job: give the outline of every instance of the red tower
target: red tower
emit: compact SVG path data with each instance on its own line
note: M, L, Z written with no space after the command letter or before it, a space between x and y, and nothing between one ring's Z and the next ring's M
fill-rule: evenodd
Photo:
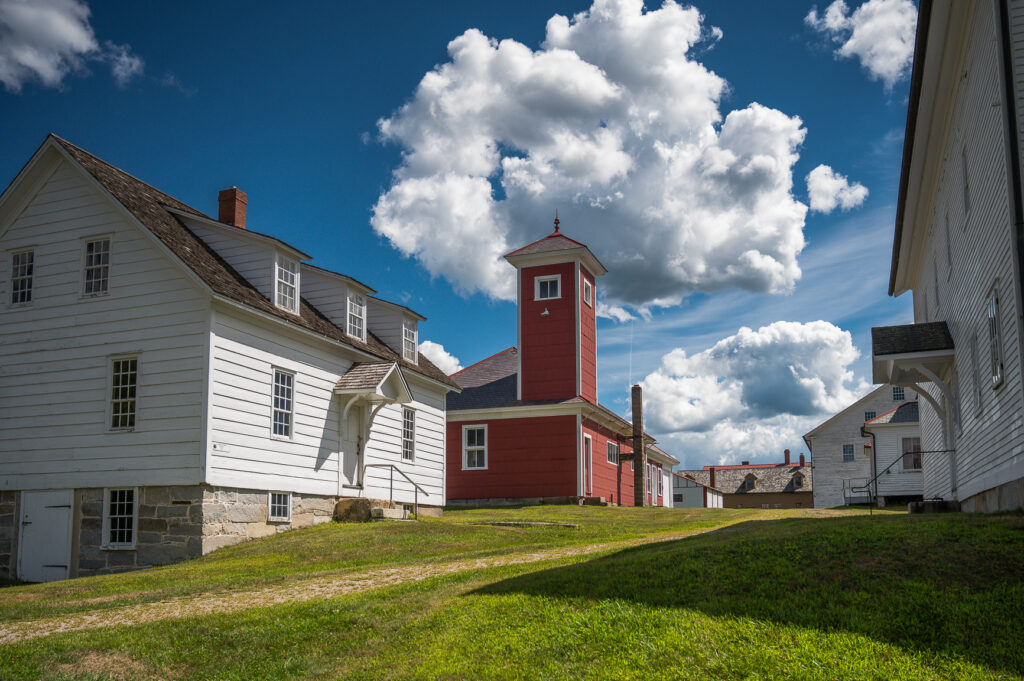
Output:
M516 397L521 400L565 399L579 396L597 403L596 348L596 277L608 272L586 246L560 233L557 217L554 232L539 240L507 254L505 259L517 268L519 373Z

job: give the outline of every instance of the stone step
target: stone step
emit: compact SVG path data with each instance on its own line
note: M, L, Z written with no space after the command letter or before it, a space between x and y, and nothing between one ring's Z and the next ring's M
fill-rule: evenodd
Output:
M404 520L409 519L406 511L402 508L388 508L376 507L371 510L371 517L375 520Z

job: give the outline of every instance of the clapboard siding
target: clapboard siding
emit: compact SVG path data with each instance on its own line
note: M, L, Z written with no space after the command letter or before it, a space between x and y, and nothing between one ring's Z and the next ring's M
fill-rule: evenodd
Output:
M882 473L877 482L878 496L922 496L922 475L920 471L904 470L901 463L897 463L902 457L902 439L906 437L920 437L921 432L918 425L910 426L885 426L876 428L875 447L876 466L879 473L888 469L888 473ZM817 478L814 485L817 486Z
M940 166L922 189L913 227L913 252L917 260L913 270L915 322L946 320L955 343L955 373L961 418L960 432L955 436L957 497L963 500L1003 481L998 477L1024 449L1018 297L1015 286L1012 231L1002 116L997 29L992 3L969 4L968 20L955 30L968 32L968 47L946 67L943 81L956 84L950 93L942 93L933 134L929 141L928 158ZM999 293L1004 378L994 389L989 380L990 357L987 304L992 289ZM948 458L928 457L925 463L925 496L951 496ZM944 450L943 426L931 406L922 402L922 447L927 450ZM1013 6L1012 10L1016 28L1015 61L1021 61L1020 6ZM977 338L978 370L972 364L970 348L972 336ZM981 379L981 406L975 405L975 375ZM943 378L954 380L954 372ZM929 390L938 399L939 391Z
M838 506L848 503L843 488L867 484L872 478L870 456L865 454L864 445L870 443L871 439L862 437L860 430L864 423L865 412L874 411L877 417L916 397L915 392L909 388L905 390L905 400L893 400L891 386L881 386L864 398L846 409L832 419L805 436L811 443L811 457L813 469L813 499L815 508ZM854 445L854 462L843 462L842 449L844 444ZM879 465L877 470L882 470L885 465Z
M0 286L2 290L0 368L0 486L11 489L112 485L195 484L201 481L200 454L202 400L208 320L206 296L142 228L130 220L77 169L62 161L25 207L0 236ZM135 432L109 432L107 419L111 357L122 354L139 356ZM108 236L112 240L108 296L82 297L83 248L87 238ZM34 250L33 300L30 307L9 307L11 251L30 247Z
M210 246L214 250L258 291L269 300L274 301L275 254L276 250L272 244L257 240L244 234L244 230L235 227L231 230L212 227L198 221L182 218L190 230ZM237 234L231 232L238 229Z
M301 270L302 278L301 282L302 288L301 295L338 327L343 330L347 330L347 307L349 290L346 283L334 277L322 273L310 267L302 266Z
M339 459L355 455L338 426L343 400L333 395L333 386L358 358L335 345L225 307L218 307L213 322L210 417L210 443L207 479L212 484L329 495L356 495L358 491L339 487L349 480L339 469ZM366 464L393 463L431 494L420 502L443 504L444 411L442 391L409 377L415 400L409 405L416 410L415 462L402 462L402 406L392 404L381 409L375 416L364 451ZM273 369L277 368L295 373L293 437L287 439L271 436ZM369 468L361 495L373 498L388 498L388 471ZM395 500L412 502L412 486L395 476Z
M403 349L403 321L407 321L415 330L417 322L411 318L407 318L401 311L381 304L373 299L367 298L367 318L368 330L401 356Z

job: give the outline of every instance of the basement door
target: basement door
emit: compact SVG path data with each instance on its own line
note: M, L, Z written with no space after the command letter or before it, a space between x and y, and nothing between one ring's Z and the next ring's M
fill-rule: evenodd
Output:
M23 491L21 497L21 502L18 574L20 579L31 582L42 582L67 579L70 574L73 490Z

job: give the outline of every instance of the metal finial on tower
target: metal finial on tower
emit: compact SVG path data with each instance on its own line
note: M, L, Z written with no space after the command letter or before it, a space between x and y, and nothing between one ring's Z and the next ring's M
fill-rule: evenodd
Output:
M556 208L556 213L554 221L555 232L557 233L559 232L559 228L560 222L558 215L558 211Z

